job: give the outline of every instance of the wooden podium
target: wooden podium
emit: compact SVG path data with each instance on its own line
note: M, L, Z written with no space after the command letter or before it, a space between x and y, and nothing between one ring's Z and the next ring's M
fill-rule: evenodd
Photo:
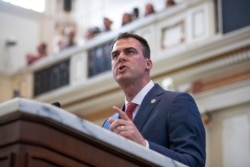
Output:
M147 167L160 166L173 167L177 166L182 167L184 165L160 154L151 150L145 148L135 143L76 116L52 105L31 100L17 98L0 104L0 167L73 167L91 167L95 166L100 167L131 167L138 166Z

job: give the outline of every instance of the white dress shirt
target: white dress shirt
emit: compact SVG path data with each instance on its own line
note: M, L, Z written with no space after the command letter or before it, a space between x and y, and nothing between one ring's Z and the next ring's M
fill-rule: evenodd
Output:
M144 86L144 88L140 90L140 92L133 98L131 102L135 103L136 105L137 103L137 106L134 111L133 114L133 119L134 119L139 109L144 98L149 91L153 88L154 84L152 80L150 80L150 82ZM127 108L127 104L129 103L126 99L125 97L125 109ZM146 142L146 146L144 147L149 148L149 144L147 140L145 140Z

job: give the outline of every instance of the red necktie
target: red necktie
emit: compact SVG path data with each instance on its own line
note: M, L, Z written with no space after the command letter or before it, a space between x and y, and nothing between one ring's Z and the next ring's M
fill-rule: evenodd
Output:
M137 105L137 104L131 102L130 101L127 105L126 111L125 112L128 117L132 120L133 120L133 112Z

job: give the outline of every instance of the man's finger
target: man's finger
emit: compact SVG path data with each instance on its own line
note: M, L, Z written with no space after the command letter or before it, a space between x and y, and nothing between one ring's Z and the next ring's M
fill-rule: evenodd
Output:
M124 113L126 112L124 112L119 108L115 106L113 106L113 110L119 114L120 118L126 120L130 120L129 117Z
M111 125L115 120L115 119L111 117L107 120L110 122Z

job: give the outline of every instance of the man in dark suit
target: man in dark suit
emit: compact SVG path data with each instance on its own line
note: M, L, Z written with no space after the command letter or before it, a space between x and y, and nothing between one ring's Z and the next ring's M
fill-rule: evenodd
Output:
M125 95L125 103L122 109L115 106L112 107L116 113L114 115L104 122L103 127L115 133L131 140L148 148L156 151L171 158L189 166L196 167L204 167L206 158L205 147L205 132L198 109L192 97L188 94L168 91L164 90L157 84L150 80L150 71L152 67L152 62L150 58L150 49L146 40L143 38L137 35L129 33L121 33L114 41L112 48L112 66L113 76L122 89ZM136 104L132 118L129 118L124 111L127 107L126 105L131 102Z

